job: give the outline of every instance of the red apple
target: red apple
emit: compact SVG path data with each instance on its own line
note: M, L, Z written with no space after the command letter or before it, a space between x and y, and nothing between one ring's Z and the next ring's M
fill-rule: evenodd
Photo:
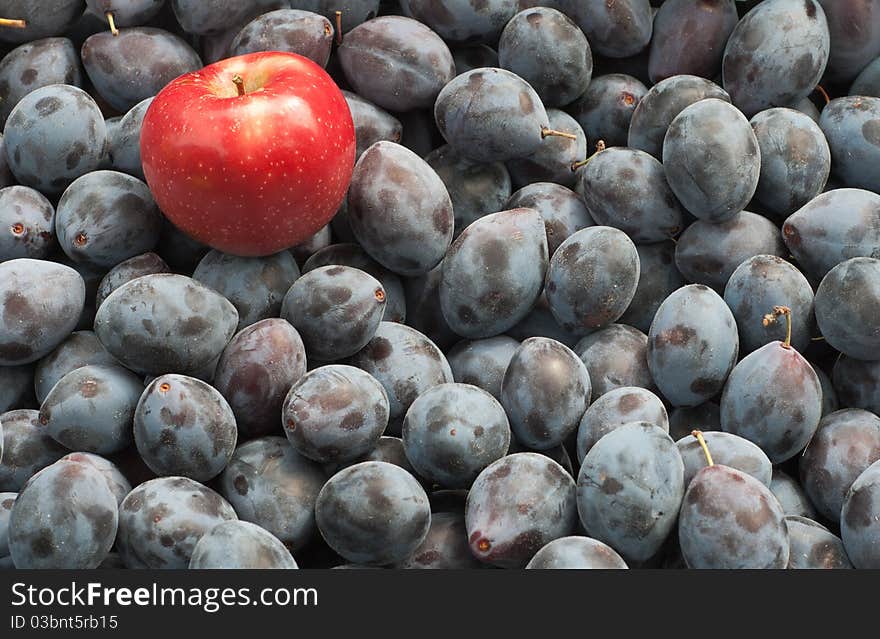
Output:
M355 151L355 134L352 118L344 97L329 75L310 59L291 53L263 52L226 59L174 80L155 97L145 116L141 136L141 153L145 177L161 210L182 232L218 250L242 256L257 256L275 253L305 241L329 222L343 200L352 175Z

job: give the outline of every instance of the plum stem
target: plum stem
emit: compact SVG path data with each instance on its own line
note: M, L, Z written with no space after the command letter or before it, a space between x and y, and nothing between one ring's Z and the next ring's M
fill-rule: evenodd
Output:
M691 434L695 437L703 450L709 467L714 466L714 462L703 435L702 431L698 430L693 430Z
M238 91L238 96L242 96L246 94L245 93L244 81L241 75L235 74L232 78L232 82L235 84Z
M575 140L577 140L577 136L573 134L556 130L546 127L541 127L541 134L542 140L552 136L555 137L560 137Z
M824 99L826 105L830 103L831 99L829 95L825 89L821 85L817 85L816 89Z
M342 16L343 12L340 10L336 10L335 13L336 35L336 43L338 46L342 44L343 40L342 25Z
M27 27L27 21L19 19L14 19L0 18L0 27L5 27L12 28L23 29Z
M606 149L606 145L604 140L599 140L596 144L596 151L592 155L587 158L583 160L577 161L572 163L570 167L572 172L576 172L580 168L584 166L590 162L596 155Z
M771 313L765 315L762 322L765 327L777 321L780 316L785 316L786 320L786 338L782 345L783 347L787 349L791 348L792 321L791 316L791 309L786 306L774 306Z
M113 36L119 36L119 31L117 27L115 22L115 18L113 12L107 12L105 15L110 27L111 32Z

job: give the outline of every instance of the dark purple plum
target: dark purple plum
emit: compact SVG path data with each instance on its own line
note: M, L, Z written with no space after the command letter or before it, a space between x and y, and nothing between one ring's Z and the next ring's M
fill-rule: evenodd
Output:
M670 436L676 441L692 433L695 429L703 431L721 431L720 406L714 402L706 402L697 406L691 407L675 407L669 413L669 428Z
M437 126L432 108L428 108L393 114L401 121L403 129L400 144L409 149L422 158L445 142Z
M556 570L561 569L597 569L601 570L618 569L628 569L627 565L623 559L614 549L598 540L586 537L570 536L554 540L539 550L526 565L526 569Z
M39 471L62 458L69 451L52 439L39 422L39 411L26 409L9 411L1 415L3 443L3 455L0 459L0 491L20 491L27 481Z
M705 285L688 285L672 293L659 307L648 334L648 365L655 383L665 398L674 406L696 406L712 398L720 392L737 360L738 350L738 337L734 317L720 296Z
M14 43L27 42L46 37L61 35L81 17L84 7L83 0L4 0L2 8L5 17L25 20L27 25L24 29L10 28L0 29L0 41Z
M108 150L111 167L117 171L129 174L141 180L145 179L141 160L140 145L141 130L144 118L153 98L149 97L135 105L121 118L112 134L108 131L109 148Z
M110 294L98 310L94 325L96 335L108 352L133 371L144 374L156 375L171 372L187 374L205 367L218 357L233 335L238 322L238 314L233 305L219 294L190 278L174 274L155 274L140 277L125 284Z
M632 300L623 315L619 318L619 322L636 328L644 333L648 332L657 310L662 302L673 292L687 283L674 262L676 245L671 241L648 244L636 245L640 266L639 280Z
M880 97L880 55L875 60L865 67L854 81L849 91L849 95L858 95L874 97Z
M526 317L514 326L507 330L506 334L520 341L533 337L544 337L553 339L560 342L573 349L579 340L580 336L565 330L560 326L550 309L545 295L542 293L533 307Z
M37 473L25 484L15 501L9 518L9 550L16 569L95 569L108 554L116 537L118 521L117 502L104 477L98 469L91 465L68 460L59 461Z
M135 410L144 387L141 378L121 366L86 365L69 372L54 385L42 403L40 410L40 424L51 437L70 450L91 452L104 455L118 452L132 443L132 422Z
M476 68L492 67L499 68L498 53L489 46L481 44L467 45L452 47L451 50L456 69L456 76Z
M637 79L629 75L617 73L605 75L593 78L587 89L577 100L567 107L568 111L578 122L590 140L603 140L608 147L627 146L627 139L633 114L642 97L648 92L647 87Z
M403 442L400 437L382 435L373 449L367 453L353 460L339 464L335 463L329 463L322 466L327 475L331 476L342 469L366 461L380 461L397 465L419 479L415 470L407 458Z
M42 402L57 382L63 377L77 368L88 365L111 366L119 364L104 348L93 332L89 331L78 331L70 334L58 347L37 363L34 374L34 385L38 402Z
M0 492L0 557L9 558L8 534L9 524L9 520L12 508L17 497L17 493L13 492ZM466 532L464 528L464 523L462 517L462 540L467 550L467 541ZM470 553L468 548L467 552Z
M616 0L612 2L605 0L560 0L559 5L561 10L571 17L581 28L589 40L591 46L599 54L612 58L627 58L637 54L647 47L651 39L653 26L653 13L649 0Z
M606 226L593 226L578 231L567 238L552 256L546 276L545 293L552 313L563 329L578 334L586 334L617 321L629 305L635 293L640 271L639 258L634 244L626 234L618 229Z
M298 54L311 60L323 68L327 66L333 44L334 28L327 18L312 12L293 9L283 9L263 14L247 24L235 37L229 48L229 57L265 51L283 51Z
M551 135L547 137L535 152L525 157L512 159L506 163L515 188L519 188L537 182L553 182L573 189L577 181L577 175L572 170L574 163L582 160L587 155L587 138L579 123L570 115L558 109L548 108L546 111L549 129L567 134L566 136ZM574 139L566 137L572 135Z
M452 241L454 221L452 203L446 188L439 176L428 164L407 148L391 142L380 141L368 148L356 163L348 196L348 219L355 237L371 257L390 270L405 276L422 275L439 264Z
M271 436L252 440L238 447L219 479L219 490L234 508L240 519L257 524L280 539L291 551L297 551L309 542L315 531L314 509L318 494L326 480L320 466L298 454L284 438Z
M0 134L0 188L4 188L8 186L11 186L16 184L15 178L10 171L6 155L4 139L1 131Z
M880 260L866 257L858 257L843 262L831 269L821 282L816 292L814 305L817 322L822 335L831 346L845 355L862 360L880 360L880 333L877 329L877 319L880 315Z
M55 247L55 210L50 201L37 191L28 187L20 186L10 186L5 188L0 188L0 228L3 232L0 236L0 260L4 261L19 258L45 259Z
M513 193L502 207L507 209L522 208L530 208L536 210L544 221L547 234L548 254L552 256L560 244L577 231L595 224L581 197L569 188L556 183L539 181L528 185Z
M728 39L739 19L736 8L736 3L730 0L668 0L662 4L655 15L649 62L650 79L655 83L676 75L688 74L708 78L716 77L721 70L721 62Z
M405 13L429 26L448 42L455 43L475 43L484 42L491 43L497 41L504 27L519 9L516 2L505 0L487 0L483 2L474 2L470 0L401 0L400 5Z
M402 140L403 127L402 123L388 112L360 96L348 91L342 91L349 107L355 127L356 145L356 160L371 146L378 141L386 141L398 143Z
M138 26L149 21L157 15L164 5L165 0L86 0L86 4L93 14L102 18L109 23L108 14L112 14L115 27L127 27Z
M119 507L119 524L116 546L127 568L172 569L187 569L194 548L200 538L222 522L237 519L236 513L228 502L211 489L191 479L183 477L165 477L147 481L134 488Z
M211 248L187 236L175 226L166 218L164 220L159 242L156 251L172 268L182 273L191 273L203 256L208 253Z
M831 83L846 84L859 74L868 64L880 54L880 3L876 0L816 0L825 12L830 34L830 53L825 75ZM850 95L860 94L851 90Z
M849 569L854 568L848 558L841 539L820 524L806 517L786 515L786 521L790 538L790 548L788 569Z
M843 355L838 358L832 371L833 388L839 398L840 405L853 408L861 408L876 414L880 414L880 362L860 360Z
M216 569L294 569L299 568L290 552L279 539L261 527L247 521L226 521L216 526L201 537L194 547L188 567L195 570Z
M623 324L612 324L581 339L574 349L586 366L590 376L593 398L598 398L608 392L623 387L640 387L652 390L655 386L647 365L646 353L647 349L647 336L637 329Z
M816 511L799 482L777 468L774 467L769 487L783 508L786 516L798 516L812 519L816 519Z
M741 437L725 432L705 432L703 436L715 463L730 467L752 476L766 486L770 487L772 478L772 464L766 454L755 444ZM684 483L686 488L699 471L706 466L706 459L701 444L695 436L689 434L676 441L684 466Z
M880 462L875 462L861 474L853 483L846 495L840 515L841 536L847 555L856 569L877 569L880 565L880 556L876 550L880 542Z
M674 529L685 488L682 458L675 444L664 429L648 422L632 422L615 429L599 439L584 457L578 477L577 501L580 519L588 535L611 546L626 560L646 561L656 554Z
M305 241L289 249L288 249L293 256L299 266L302 266L311 257L319 251L331 245L333 241L331 226L327 224Z
M836 411L840 408L840 404L837 393L834 387L832 380L825 371L818 367L815 363L810 363L816 373L819 380L822 394L822 417Z
M772 341L785 339L786 330L785 323L774 322L764 325L763 318L768 309L776 305L786 306L792 310L792 346L799 351L805 350L810 344L812 327L814 323L813 310L813 291L808 281L796 267L776 255L757 255L744 260L731 275L724 289L724 299L736 319L740 342L740 352L745 355Z
M571 476L556 462L541 454L527 452L509 455L488 466L477 478L468 494L465 517L469 544L473 555L483 562L506 568L523 568L538 551L551 541L574 534L577 520L576 485Z
M162 273L170 273L171 269L156 253L146 252L123 261L112 268L101 280L96 293L96 306L100 306L111 293L124 284L136 278L148 275Z
M527 315L538 298L547 268L548 257L547 238L544 223L536 209L518 208L499 212L480 218L465 229L453 243L443 262L442 277L439 290L441 309L448 324L456 334L472 339L495 336L514 326Z
M309 11L322 15L330 20L335 21L335 11L341 11L342 32L346 34L359 25L375 17L379 12L380 0L290 0L291 8ZM259 0L264 4L269 0Z
M320 533L331 548L348 561L374 565L384 565L403 561L415 551L427 536L431 520L430 506L425 491L411 474L394 464L371 461L361 463L344 469L329 479L319 493L316 505L316 520Z
M407 458L419 476L447 488L468 488L484 468L507 454L511 435L510 425L504 409L497 399L484 390L468 384L453 383L434 386L418 397L407 411L402 428L402 438Z
M760 177L761 155L757 139L746 117L728 102L715 98L709 98L688 106L670 123L663 145L663 167L671 190L686 209L697 218L715 223L728 220L744 209L754 195Z
M880 191L880 98L857 96L849 96L833 100L823 109L820 124L829 144L832 160L832 176L840 186L865 189L876 192Z
M75 452L64 456L61 461L69 461L81 463L93 466L101 473L119 505L124 499L132 489L131 484L114 463L98 455L84 452Z
M626 148L609 148L594 155L589 162L578 174L578 188L583 197L590 214L597 224L614 227L623 231L635 242L648 243L668 240L678 235L686 225L682 208L669 186L662 163L643 151Z
M6 366L0 367L0 414L5 413L11 410L33 407L36 403L34 399L34 367L29 365L21 366ZM2 433L0 433L0 449L2 449Z
M504 374L520 343L507 335L475 340L462 340L446 354L456 383L469 384L482 389L497 399L501 399L501 386Z
M427 535L411 556L393 567L400 569L439 569L452 570L481 568L482 564L472 555L469 547L464 515L458 513L436 512L431 514L431 524Z

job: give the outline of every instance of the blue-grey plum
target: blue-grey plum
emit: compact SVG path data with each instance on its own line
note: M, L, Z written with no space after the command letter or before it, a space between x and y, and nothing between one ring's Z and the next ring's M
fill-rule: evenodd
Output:
M0 414L16 409L28 408L35 405L34 398L34 366L28 365L20 366L6 366L0 367ZM0 443L0 455L2 455L2 443ZM2 442L2 433L0 433L0 442Z
M355 237L371 257L390 270L405 276L422 275L439 264L452 241L454 220L452 204L446 188L439 176L427 163L407 148L391 142L380 141L368 148L356 163L348 196L348 219Z
M767 487L754 477L733 468L721 465L711 465L699 471L686 490L679 515L678 537L681 551L687 566L696 569L782 569L787 566L789 557L789 535L782 507Z
M739 19L735 3L728 0L669 0L662 4L655 15L648 70L651 80L655 83L676 75L687 74L713 79L721 70L722 59L728 39Z
M366 371L347 365L327 365L309 371L291 387L283 403L281 417L288 440L301 455L321 463L350 461L370 451L375 447L388 424L389 410L388 396L380 382Z
M580 519L588 535L611 546L627 560L644 561L654 557L674 529L685 488L682 458L675 444L664 429L648 422L633 422L616 428L597 441L584 458L579 472L577 497Z
M89 79L101 97L117 111L125 112L147 98L154 96L172 80L182 75L202 68L202 61L194 49L181 37L163 30L151 27L134 27L120 30L117 36L108 31L97 33L89 37L84 43L81 50L82 61Z
M140 148L140 140L143 121L147 111L154 97L149 97L134 106L122 117L113 133L109 136L109 156L111 165L114 170L127 173L141 180L145 179L142 164Z
M562 328L552 314L545 294L542 293L529 313L517 324L506 331L507 335L521 341L531 337L545 337L554 339L573 349L579 340L580 336Z
M239 518L256 524L273 534L295 553L310 541L315 531L315 504L319 492L326 480L320 466L298 454L283 437L268 436L248 441L237 448L219 479L219 490L234 508Z
M703 434L704 439L710 450L714 463L720 464L736 469L753 477L770 488L772 476L772 464L766 454L755 444L744 438L725 432L708 432ZM688 486L697 473L706 465L706 459L700 443L697 438L689 434L675 441L684 464L684 485Z
M450 570L479 568L483 566L470 552L464 516L459 513L435 512L431 516L431 523L427 536L410 556L393 567L400 569L443 569Z
M294 569L298 567L290 552L278 538L259 526L245 521L226 521L214 527L200 538L193 549L189 564L189 569Z
M730 310L719 295L704 285L688 285L672 293L659 307L648 334L648 365L655 383L665 398L674 406L696 406L710 399L720 392L737 359L739 344L735 320Z
M778 468L774 468L769 488L782 506L786 516L798 516L812 519L816 519L816 511L804 489L799 482Z
M785 306L791 309L792 330L791 345L799 351L805 350L810 344L812 328L814 324L813 303L813 291L808 281L796 267L776 255L755 255L742 262L731 275L724 289L724 299L736 319L740 343L740 352L745 355L772 341L785 339L786 327L784 322L763 323L764 315L776 305Z
M45 356L58 346L75 329L85 304L85 285L81 276L71 268L57 263L26 258L19 258L0 263L0 360L0 366L10 366L31 363Z
M455 382L473 385L482 389L497 399L501 398L501 386L504 374L520 343L516 340L506 335L476 340L463 340L454 346L447 354L449 364L452 370Z
M2 8L5 17L25 20L27 26L23 29L13 28L0 29L0 41L16 43L32 41L36 39L59 35L63 33L82 16L84 5L83 0L4 0Z
M477 478L468 494L465 515L468 540L472 552L480 561L505 568L523 568L539 550L553 540L574 534L577 521L576 485L573 478L556 462L541 454L525 452L506 456L487 467Z
M788 254L778 227L765 217L748 211L743 211L721 221L713 222L703 219L695 221L681 235L676 245L675 260L678 270L688 281L709 286L721 293L736 269L745 261L755 256L782 256Z
M403 131L403 125L396 117L369 101L354 93L343 90L343 94L349 107L355 128L356 144L356 159L360 158L364 151L378 141L387 141L397 143L401 142Z
M506 164L515 189L537 182L553 182L573 189L577 182L577 175L572 169L576 162L583 160L587 153L587 138L579 123L569 114L559 109L549 108L546 110L549 129L567 134L563 136L549 134L536 151L526 157L510 159ZM573 140L568 135L574 136Z
M165 477L149 480L135 487L123 501L119 508L119 523L116 546L127 568L170 569L187 569L194 548L203 535L225 521L236 520L237 516L231 505L216 492L192 479L181 477Z
M636 78L625 74L613 73L593 78L585 92L574 102L567 107L568 112L576 119L590 140L603 140L608 147L627 146L627 142L631 119L639 102L648 91L647 87Z
M820 384L822 396L822 417L836 411L840 408L840 403L832 380L825 371L818 367L815 363L810 363L816 373ZM848 359L843 356L838 358L838 362L843 359ZM864 408L863 406L851 406Z
M535 89L546 107L559 107L569 104L583 94L588 87L592 76L593 61L589 43L580 28L567 16L556 9L540 6L519 11L506 25L501 35L498 45L499 66L515 73L525 80Z
M574 349L586 366L590 376L593 398L597 398L612 390L622 387L640 387L651 390L655 388L647 363L647 336L637 329L623 324L612 324L581 339Z
M877 569L880 565L880 554L876 551L880 543L880 462L875 462L862 473L853 483L846 495L840 515L841 536L847 555L856 569Z
M98 105L86 92L74 86L57 84L40 88L23 97L9 115L3 133L8 167L19 183L35 188L45 195L59 194L75 179L99 167L105 154L107 142L105 121Z
M597 398L587 409L578 426L576 444L577 462L582 463L585 456L602 437L623 425L634 422L643 422L652 423L668 433L669 429L669 418L663 402L651 391L638 387L621 387L610 391Z
M880 333L877 329L877 319L880 314L880 260L871 258L859 257L842 262L829 271L822 280L816 292L814 303L816 319L821 333L832 347L850 357L863 360L880 360Z
M819 523L805 517L786 515L786 521L790 539L790 548L788 569L849 569L853 568L840 538L835 535Z
M6 188L4 187L15 185L16 182L14 177L10 171L6 155L4 139L1 131L0 134L0 188Z
M20 408L0 415L3 432L3 455L0 459L0 491L20 491L30 477L46 467L62 458L69 451L52 439L39 422L39 411Z
M723 89L709 80L694 75L678 75L659 82L649 89L637 103L631 117L626 146L645 151L659 160L663 159L663 144L668 128L675 118L687 107L701 100L713 98L729 102L730 98Z
M841 186L865 189L876 192L880 191L880 98L860 96L849 96L833 100L823 109L820 121L820 125L827 139L831 151L832 165L832 176Z
M58 241L62 249L73 261L104 269L109 269L125 260L153 249L159 240L162 221L161 214L147 185L135 177L115 171L94 171L77 179L66 189L58 203L55 224Z
M535 209L519 208L499 212L480 218L467 227L453 243L443 262L442 277L439 290L441 309L448 324L457 334L471 339L495 336L514 326L528 314L540 294L548 263L547 237L543 220Z
M857 477L872 464L880 459L880 419L874 414L861 409L850 408L837 411L823 418L799 462L801 484L818 512L829 521L837 522L847 492Z
M95 303L98 308L108 296L119 287L134 279L148 275L162 273L170 273L171 269L158 255L152 252L147 252L127 259L114 266L100 281L96 295Z
M576 430L583 415L590 403L591 387L590 377L586 367L573 351L558 341L541 337L534 337L526 340L518 347L503 377L501 389L501 402L509 418L512 432L520 443L533 450L545 450L559 445Z
M196 280L220 293L234 305L239 314L238 331L261 320L279 316L285 295L300 275L299 269L292 255L286 250L272 255L261 257L240 257L212 250L199 262L192 276Z
M49 392L60 379L77 368L88 365L111 366L119 364L104 348L93 332L89 331L77 331L70 334L58 347L37 363L34 374L34 384L37 401L41 403Z
M653 12L649 0L616 0L610 3L604 0L560 0L559 7L580 26L595 51L603 56L614 58L626 58L636 55L648 46L653 32Z
M747 13L734 29L725 48L722 66L723 84L733 103L749 117L762 110L772 107L785 106L809 95L816 87L825 71L831 46L828 24L822 6L815 0L766 0Z
M319 493L315 509L317 525L323 538L332 549L348 561L374 565L384 565L402 561L411 555L422 542L428 533L431 517L429 502L425 491L412 475L398 466L384 462L370 461L360 463L342 470L329 479Z
M880 361L868 361L860 360L843 355L839 357L832 370L833 390L838 397L840 406L865 409L875 414L880 414Z
M571 458L564 444L560 444L551 448L540 450L536 450L522 444L512 434L510 444L508 451L508 455L526 452L537 453L547 457L560 465L571 477L576 477Z
M849 90L849 95L858 95L874 97L880 97L880 55L863 69L861 73L857 76Z
M453 383L434 386L418 397L407 411L402 428L402 437L407 457L418 475L441 486L451 488L468 488L484 468L507 454L511 435L510 425L503 406L486 391L468 384Z
M636 328L644 333L648 332L657 310L662 302L673 292L687 283L674 262L676 245L671 241L648 244L640 244L636 245L640 265L639 280L632 300L623 315L619 318L619 322Z
M710 431L721 431L720 407L718 403L711 401L690 407L674 407L669 413L669 428L670 436L676 441L691 434L693 430Z
M35 474L24 486L13 504L9 522L9 551L17 569L95 569L104 559L113 545L118 523L117 501L100 471L92 465L63 459Z
M569 188L557 183L536 181L521 188L510 196L502 208L510 209L519 208L530 208L536 210L544 221L547 235L548 255L552 256L560 244L577 231L595 224L581 197Z
M106 366L86 365L69 372L54 385L42 403L40 410L40 423L51 437L70 450L107 454L116 453L132 443L132 422L137 404L143 390L142 378L120 366Z
M432 107L440 91L455 75L455 67L451 52L445 42L425 24L404 16L386 15L365 22L346 33L338 51L339 60L347 80L358 94L383 108L399 112Z
M507 22L518 12L517 2L505 0L488 0L484 2L472 2L468 0L401 0L400 4L405 13L429 26L448 42L461 43L496 42Z
M529 156L537 151L547 135L549 124L547 113L538 95L526 81L507 70L496 68L478 68L455 77L439 93L434 108L435 120L442 135L458 154L479 162L505 161Z
M568 237L558 248L550 260L545 283L545 293L552 313L563 329L578 334L586 334L608 325L619 319L629 305L635 293L640 271L639 260L635 246L628 236L618 229L606 226L593 226L578 231Z
M783 238L789 250L807 274L815 279L821 279L833 268L845 260L857 257L880 258L880 195L864 189L843 188L828 191L817 196L786 219L783 228Z
M51 202L36 190L22 186L11 186L0 189L0 227L3 231L0 241L0 261L21 258L43 259L47 257L55 247L55 210Z
M384 321L403 322L406 318L407 307L403 282L397 274L389 270L370 257L359 245L352 243L332 244L317 251L303 265L302 272L307 273L322 266L339 265L361 270L378 280L385 292L384 314L382 318Z
M773 108L758 113L750 120L760 148L761 163L760 176L755 197L775 219L780 222L819 195L825 187L831 168L831 157L828 143L820 127L810 117L791 108Z
M627 565L623 559L614 549L602 542L588 537L570 536L557 539L549 543L538 551L526 565L526 569L545 569L549 570L568 569L598 569L602 570L617 569L628 569Z
M837 84L849 82L870 62L880 54L880 4L875 0L817 0L824 10L830 34L830 53L825 74L829 81ZM851 91L850 95L857 95L857 92Z
M308 355L320 361L332 361L351 356L365 346L373 336L384 315L386 294L379 281L370 275L356 268L335 265L320 267L310 271L294 282L283 299L281 315L300 333Z
M17 495L15 492L0 492L0 557L9 557L8 534L10 514ZM462 518L462 538L467 549L467 541Z
M77 52L69 38L48 38L23 44L9 52L0 62L0 94L4 95L0 107L0 127L4 124L14 106L27 94L39 88L55 84L82 86L82 76Z
M686 209L696 217L711 222L721 222L729 219L744 209L754 195L760 177L761 155L757 139L746 117L731 104L716 98L709 98L688 106L670 124L663 143L663 167L671 190Z
M227 400L235 416L239 433L244 437L249 437L279 432L279 418L284 399L291 386L297 382L306 372L306 351L300 335L285 319L271 318L253 324L235 335L224 350L217 364L212 384Z
M118 504L120 505L132 488L131 484L114 463L105 458L95 454L83 452L75 452L64 456L61 461L71 461L90 465L97 469L105 479L110 490L113 494Z
M206 366L218 357L233 335L238 322L238 314L233 305L219 294L190 278L174 274L155 274L140 277L125 284L110 294L98 310L95 321L95 333L108 352L129 368L139 373L156 375L171 372L186 374Z
M349 360L351 364L369 373L381 383L388 396L390 419L402 418L414 400L428 389L436 385L454 381L452 372L442 351L422 333L405 325L388 322L382 322L370 342Z
M334 33L334 28L326 17L312 12L295 9L282 9L263 14L246 24L237 34L229 47L229 57L233 57L262 51L283 51L298 54L311 60L322 67L326 67L332 48Z
M609 226L622 230L635 242L650 243L668 240L678 235L686 225L682 207L671 190L666 178L663 165L648 153L636 149L611 147L593 156L587 165L578 172L578 188L583 197L590 215L600 225Z

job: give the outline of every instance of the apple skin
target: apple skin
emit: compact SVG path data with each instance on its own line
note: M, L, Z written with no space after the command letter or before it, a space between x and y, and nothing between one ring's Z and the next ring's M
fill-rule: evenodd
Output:
M304 242L329 222L342 202L352 175L355 153L355 131L349 108L339 88L322 68L305 57L285 52L260 52L224 60L175 79L156 96L145 115L141 136L141 153L145 178L162 212L185 234L218 250L240 256L265 256ZM240 75L245 93L240 95L234 77Z

